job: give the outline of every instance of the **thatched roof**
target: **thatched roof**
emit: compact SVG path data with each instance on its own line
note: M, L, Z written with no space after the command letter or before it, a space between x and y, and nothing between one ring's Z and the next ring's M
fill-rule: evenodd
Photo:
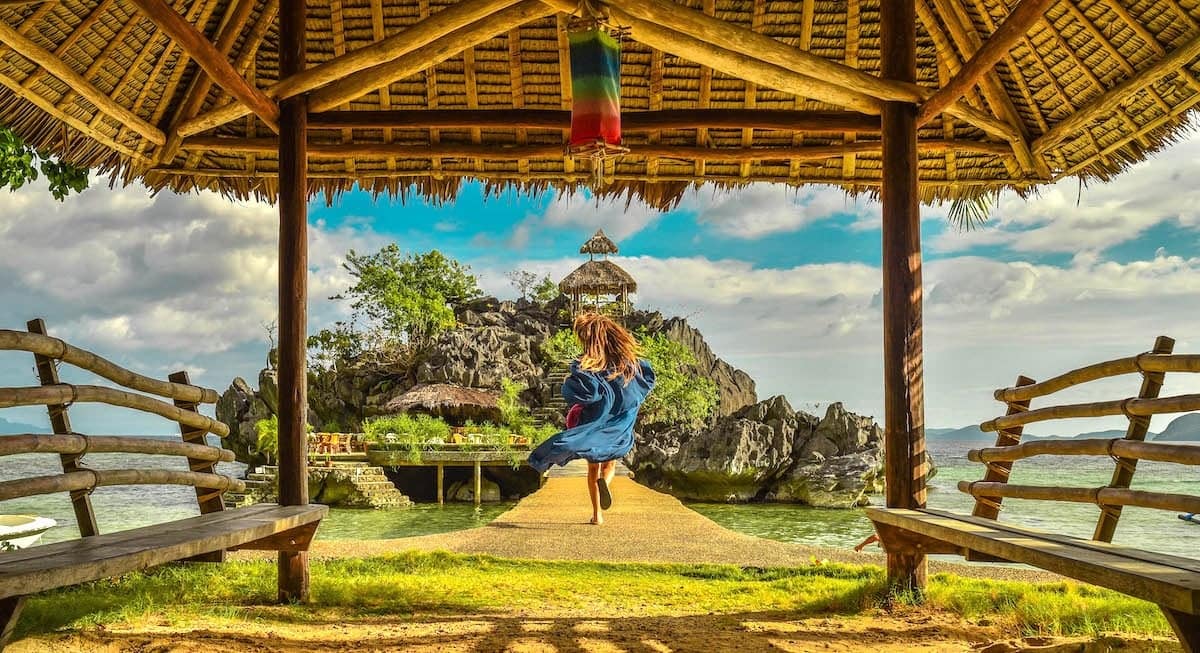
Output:
M472 388L449 384L430 384L415 386L401 395L390 400L378 410L378 414L421 413L428 414L452 421L461 422L468 420L498 422L500 418L499 393L491 390Z
M173 4L255 90L241 93L268 107L300 86L310 91L310 191L335 195L358 184L374 193L418 193L438 201L453 198L463 180L482 179L491 193L507 188L571 190L594 182L591 164L562 155L571 97L564 32L571 0L335 0L307 3L308 76L279 86L277 0L176 0ZM640 196L656 207L670 206L694 183L740 186L753 181L838 184L855 191L876 189L882 176L877 116L884 96L919 103L947 84L1018 5L1009 0L918 0L918 86L880 80L880 0L682 0L612 0L612 21L632 28L623 50L622 98L628 155L608 165L599 194ZM1055 0L957 104L931 117L921 129L920 176L925 199L970 196L995 188L1023 189L1066 176L1105 179L1174 140L1200 98L1200 4L1177 0ZM120 181L142 178L152 189L215 189L234 196L276 196L276 138L269 122L234 104L228 89L212 83L185 49L134 5L166 5L162 0L61 0L0 5L0 120L36 147L51 149L75 163L117 172ZM830 119L769 111L841 111ZM485 115L447 114L447 110L478 110Z
M586 262L568 275L559 284L559 289L564 295L581 294L618 294L624 292L637 293L637 283L631 275L615 263L609 260L592 260Z
M587 241L583 244L579 250L581 254L617 254L618 250L617 245L604 233L603 229L598 229L596 233Z

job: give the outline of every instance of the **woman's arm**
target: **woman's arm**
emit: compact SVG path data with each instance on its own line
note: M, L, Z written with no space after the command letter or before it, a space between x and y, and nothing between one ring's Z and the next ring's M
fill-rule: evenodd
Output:
M579 370L576 368L564 383L562 387L562 394L568 405L579 404L586 406L602 400L602 384L595 374Z

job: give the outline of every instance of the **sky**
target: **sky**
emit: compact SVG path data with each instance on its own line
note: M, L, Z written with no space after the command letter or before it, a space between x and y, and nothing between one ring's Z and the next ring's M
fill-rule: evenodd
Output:
M835 188L755 185L736 192L692 191L676 210L662 213L636 203L598 202L585 195L485 196L480 185L470 185L453 204L399 203L351 192L328 207L322 197L310 203L310 332L347 316L347 306L329 298L349 284L341 263L349 249L367 253L393 241L409 252L436 248L472 266L486 292L511 299L516 294L503 273L518 268L560 278L582 262L577 247L600 227L620 245L619 261L640 283L637 306L686 317L703 332L716 354L755 377L761 398L784 393L796 408L822 412L830 402L842 401L850 410L882 419L880 207L866 198L852 199ZM1161 333L1177 338L1176 352L1200 352L1200 135L1192 135L1107 184L1058 183L1027 199L1005 194L985 227L963 233L945 222L946 207L923 207L926 421L930 427L956 427L984 421L1004 411L990 396L1022 373L1038 380L1080 365L1145 351ZM139 185L111 188L108 178L97 178L83 194L56 202L40 182L0 197L0 328L21 329L30 317L45 317L51 333L153 376L187 368L195 382L223 391L237 375L255 384L268 350L267 329L275 313L277 211L266 203L229 201L215 194L151 194ZM72 407L76 430L94 433L167 433L171 424L96 407ZM1127 376L1062 396L1073 402L1135 395L1139 380ZM0 385L36 384L29 355L0 353ZM1164 393L1200 392L1200 379L1169 375ZM8 420L45 424L44 409L3 410ZM1064 425L1060 431L1078 432L1120 426L1120 419ZM67 381L95 382L86 375L66 373ZM1151 430L1166 426L1159 416Z

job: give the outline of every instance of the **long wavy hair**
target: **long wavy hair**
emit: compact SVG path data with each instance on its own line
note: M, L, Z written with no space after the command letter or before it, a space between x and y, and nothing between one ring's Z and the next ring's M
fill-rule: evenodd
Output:
M621 377L626 385L636 376L639 368L638 356L640 352L640 346L632 334L619 324L609 317L595 312L580 314L574 321L573 330L584 350L580 360L580 368L589 371L608 371L610 381Z

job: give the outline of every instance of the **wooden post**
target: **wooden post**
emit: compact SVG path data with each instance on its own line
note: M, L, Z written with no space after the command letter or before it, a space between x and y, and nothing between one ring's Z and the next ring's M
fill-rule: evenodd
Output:
M916 105L910 102L884 102L882 112L882 254L883 292L886 489L887 506L897 508L924 508L927 464L924 438L922 324L922 296ZM914 0L889 0L881 4L882 77L889 80L914 83L916 76L916 21ZM914 550L889 552L887 557L888 579L894 589L919 591L925 584L926 566L924 553Z
M999 516L1001 497L976 497L976 502L973 512L973 516L995 519ZM989 464L982 481L1007 483L1013 462L994 462ZM996 447L1010 446L1019 444L1023 433L1023 425L998 430L997 434ZM1030 404L1029 400L1008 403L1007 415L1011 415L1028 410ZM1015 385L1019 387L1034 384L1035 380L1022 375L1017 378Z
M1093 537L1097 541L1111 542L1123 508L1118 505L1101 505L1101 513ZM1116 466L1109 487L1122 489L1129 488L1136 470L1137 458L1116 458ZM1158 398L1165 376L1164 372L1144 372L1138 398ZM1125 440L1144 441L1151 422L1151 416L1134 416L1130 415ZM1158 354L1172 354L1175 341L1167 336L1158 336L1151 353Z
M222 492L195 487L200 514L208 514L224 510ZM181 423L179 427L183 442L206 445L207 431L187 426ZM204 473L217 474L216 462L196 459L188 457L187 462L190 471ZM225 551L221 550L189 558L188 562L225 562ZM191 385L187 371L179 371L169 375L168 380L174 383ZM198 403L175 399L173 404L178 408L192 412L198 412Z
M0 652L7 646L12 636L24 606L25 600L25 596L15 596L0 599Z
M1200 616L1186 613L1161 606L1160 607L1166 619L1174 631L1185 653L1200 653Z
M437 499L439 506L444 504L444 465L439 463L436 469L436 473L437 477L436 481L437 493Z
M474 505L477 507L481 505L482 474L481 463L478 459L474 463Z
M279 250L279 356L278 375L279 397L279 504L284 505L303 505L308 503L307 463L306 322L307 300L307 165L306 155L307 98L302 95L281 102L279 165L279 203L280 219ZM280 9L280 76L286 77L302 71L305 65L305 36L306 4L304 0L283 0ZM304 601L308 599L309 579L307 552L279 551L278 596L280 601Z
M78 490L69 493L81 537L95 536L99 532L89 490ZM68 413L68 406L60 405L47 405L49 419L53 432L57 434L69 434L73 433ZM44 386L60 384L55 360L45 356L34 354L35 363L40 382ZM83 454L60 454L60 460L64 473L81 472L84 468L78 464ZM31 333L48 336L45 322L39 318L27 322L27 330Z

